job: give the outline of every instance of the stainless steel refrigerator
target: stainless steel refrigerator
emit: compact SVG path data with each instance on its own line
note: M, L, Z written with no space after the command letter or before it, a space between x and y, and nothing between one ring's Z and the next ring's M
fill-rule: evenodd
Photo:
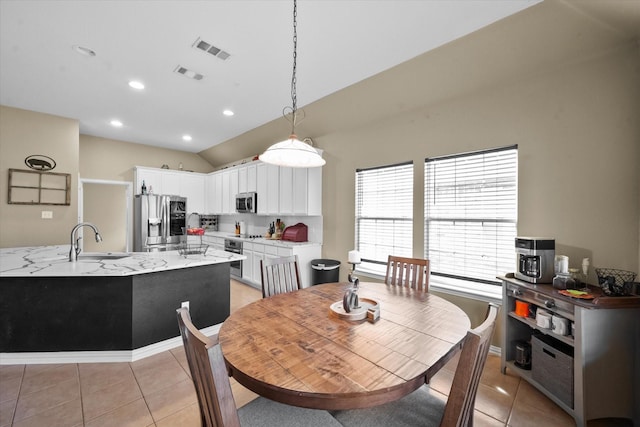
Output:
M187 198L178 196L166 195L144 194L146 195L136 195L134 201L134 251L139 252L157 251L176 250L181 242L186 228L186 218Z

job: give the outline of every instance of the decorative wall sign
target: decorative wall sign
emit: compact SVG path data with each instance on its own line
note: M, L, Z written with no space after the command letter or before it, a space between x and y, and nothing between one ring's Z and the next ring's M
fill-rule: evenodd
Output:
M41 155L32 155L25 158L25 163L29 168L40 171L48 171L53 170L56 166L56 162L51 158L47 156Z

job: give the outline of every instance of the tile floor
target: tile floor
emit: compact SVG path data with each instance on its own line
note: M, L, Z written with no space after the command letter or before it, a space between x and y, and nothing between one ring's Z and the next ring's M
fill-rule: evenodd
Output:
M180 347L133 363L70 364L48 365L0 365L0 427L25 427L29 426L66 427L84 426L91 427L200 426L197 402L183 349ZM572 418L526 382L512 375L502 375L499 370L499 357L491 354L485 367L477 398L475 426L552 427L575 426ZM231 311L262 297L260 291L232 280ZM456 363L454 359L432 381L432 388L444 394L448 394ZM231 379L234 396L239 407L257 396Z

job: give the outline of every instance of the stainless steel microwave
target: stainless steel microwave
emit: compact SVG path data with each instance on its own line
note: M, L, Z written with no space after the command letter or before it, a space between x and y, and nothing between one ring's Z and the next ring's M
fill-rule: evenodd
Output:
M236 205L236 212L241 213L257 213L257 192L248 192L246 193L241 193L237 194L235 199Z

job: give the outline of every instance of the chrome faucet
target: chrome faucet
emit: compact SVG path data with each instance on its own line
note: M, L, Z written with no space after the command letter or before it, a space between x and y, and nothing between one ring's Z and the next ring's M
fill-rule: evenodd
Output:
M76 237L77 232L81 227L86 226L91 227L95 234L95 238L96 242L101 242L102 238L96 226L90 223L79 223L72 229L71 234L71 246L69 254L69 262L76 262L81 251L79 246L79 242L82 237Z

